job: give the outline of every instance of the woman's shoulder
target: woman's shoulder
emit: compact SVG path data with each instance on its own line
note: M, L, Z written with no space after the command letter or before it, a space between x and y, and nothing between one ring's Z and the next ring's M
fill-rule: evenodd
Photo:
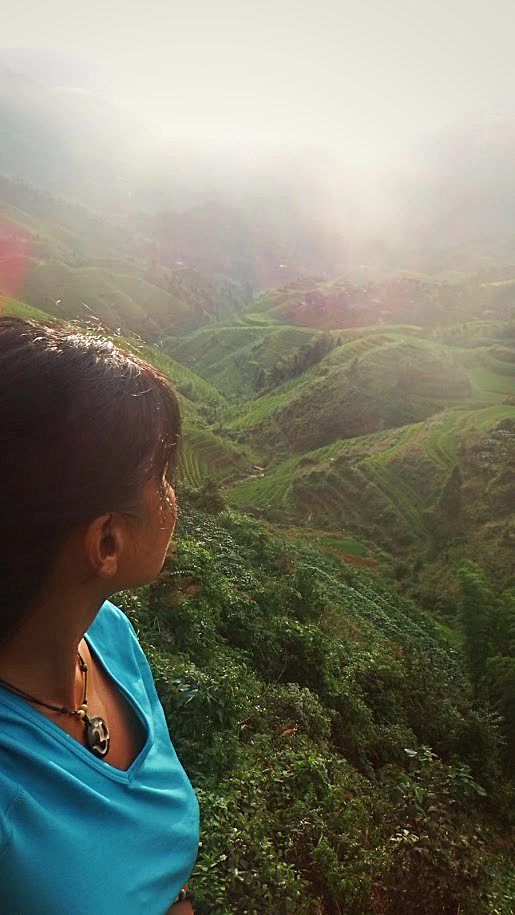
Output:
M85 634L88 641L96 649L114 646L121 650L129 646L133 647L134 643L139 644L136 633L132 624L124 612L110 601L105 601L101 606L96 616Z
M150 675L147 660L140 645L134 627L124 612L109 601L105 601L85 634L88 644L111 674L117 676L121 672L125 676L131 668L139 677L143 674L145 678Z

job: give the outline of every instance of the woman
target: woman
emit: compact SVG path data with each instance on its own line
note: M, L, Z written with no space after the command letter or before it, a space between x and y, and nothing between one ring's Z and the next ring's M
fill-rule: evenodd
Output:
M173 749L148 665L128 619L106 599L115 592L150 582L161 569L175 521L175 495L166 478L175 463L180 426L178 402L163 376L155 368L98 337L10 317L0 318L0 758L0 912L16 915L188 915L192 910L186 885L198 846L198 808L195 795Z

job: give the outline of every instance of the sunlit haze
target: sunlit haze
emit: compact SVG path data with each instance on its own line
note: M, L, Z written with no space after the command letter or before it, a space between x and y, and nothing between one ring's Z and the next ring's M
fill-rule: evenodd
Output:
M496 114L507 109L515 72L512 44L513 6L506 0L477 1L439 0L423 5L401 0L369 0L351 4L330 0L249 0L190 0L188 4L158 0L129 4L114 0L76 5L63 0L22 0L11 7L2 26L3 47L56 55L55 69L65 85L94 90L136 112L165 138L192 140L223 147L264 147L296 143L327 147L358 161L378 157L421 131L472 114Z

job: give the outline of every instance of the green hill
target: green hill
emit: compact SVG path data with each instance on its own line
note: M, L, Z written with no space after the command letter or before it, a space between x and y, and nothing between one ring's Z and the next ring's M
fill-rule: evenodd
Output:
M261 511L273 519L291 519L297 524L324 528L334 533L351 535L403 561L395 566L398 575L407 579L425 605L436 606L442 601L453 604L448 592L449 572L466 556L480 563L499 587L510 583L512 575L512 554L515 537L511 507L515 498L515 405L498 405L474 411L446 411L424 422L346 440L337 440L327 447L287 459L230 487L227 494L230 502L238 507Z
M463 366L446 348L422 338L409 338L398 335L378 334L343 341L314 368L274 392L231 411L227 417L228 429L244 432L269 455L285 451L309 451L342 437L351 437L424 419L450 405L463 406L470 404L472 391L471 382Z
M181 329L195 327L220 316L241 311L245 298L238 284L222 277L207 279L196 269L182 265L171 268L161 265L155 243L130 229L125 221L104 219L83 207L67 203L22 182L0 176L0 235L2 242L0 265L4 294L16 295L33 305L65 319L75 318L96 320L114 332L119 328L125 333L138 333L145 339L156 339Z
M165 339L163 346L171 354L193 368L214 385L226 396L234 400L253 396L260 388L261 379L290 354L299 351L321 336L320 332L306 328L297 328L290 326L262 327L242 322L237 325L202 328L194 333L176 340Z

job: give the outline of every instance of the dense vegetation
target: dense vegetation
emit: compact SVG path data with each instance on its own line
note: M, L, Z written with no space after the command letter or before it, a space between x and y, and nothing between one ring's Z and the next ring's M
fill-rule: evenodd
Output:
M202 845L192 880L198 915L245 913L373 913L510 912L513 890L508 854L499 835L499 820L507 828L511 795L502 783L498 718L473 696L454 634L368 576L300 541L277 541L262 523L222 510L208 493L202 506L183 497L176 547L158 581L139 595L121 597L148 652L177 749L197 789L202 811Z

